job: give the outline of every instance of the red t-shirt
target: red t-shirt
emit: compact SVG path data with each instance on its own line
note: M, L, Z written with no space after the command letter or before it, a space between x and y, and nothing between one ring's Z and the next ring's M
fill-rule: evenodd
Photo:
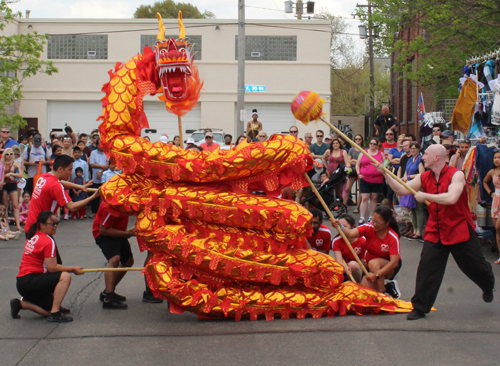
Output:
M392 144L390 144L386 142L382 143L382 150L381 150L384 156L384 160L388 158L388 156L389 152L392 148L397 147L397 141L396 141Z
M364 224L357 228L361 237L363 235L366 239L365 250L366 248L365 257L366 263L375 258L382 258L390 260L390 255L400 255L400 243L399 238L395 232L390 228L388 228L388 232L384 238L380 239L373 227L372 224Z
M93 224L92 232L95 240L100 234L100 226L101 224L107 228L112 228L123 231L127 230L129 220L129 216L125 215L114 216L110 211L108 205L104 202L102 202L96 215Z
M331 247L332 237L330 229L326 225L321 225L317 233L307 238L308 243L313 249L320 250L325 252L329 252Z
M333 251L340 251L345 262L348 263L351 261L355 261L355 259L349 248L342 237L340 235L333 239ZM364 258L366 239L361 236L356 241L351 243L351 245L358 256L362 261Z
M205 142L206 143L201 143L200 146L204 151L208 151L211 152L215 151L216 149L220 147L221 146L217 143L213 142L210 146Z
M21 277L30 274L40 274L47 273L47 269L44 262L45 258L57 258L57 247L54 239L48 235L37 231L31 239L26 241L23 255L17 277Z
M64 206L71 201L71 199L58 179L49 172L49 173L42 174L33 190L27 221L25 227L25 232L28 232L32 224L36 222L39 214L43 211L49 210L55 213L60 206Z

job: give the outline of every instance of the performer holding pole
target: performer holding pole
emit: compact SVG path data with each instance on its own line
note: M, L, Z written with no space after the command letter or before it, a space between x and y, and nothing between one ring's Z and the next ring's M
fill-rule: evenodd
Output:
M416 192L415 199L422 203L426 200L432 201L428 207L429 217L426 227L422 251L417 273L415 294L412 299L413 311L407 315L407 320L415 320L424 317L431 309L435 301L444 275L449 254L451 253L460 269L476 284L482 289L483 293L482 297L485 302L492 302L495 279L492 270L491 264L485 260L480 243L474 230L468 203L464 175L461 171L445 164L446 150L442 145L432 145L426 150L422 159L428 171L418 176L407 184ZM409 195L410 191L385 172L383 164L379 163L376 168L384 174L386 181L398 196Z

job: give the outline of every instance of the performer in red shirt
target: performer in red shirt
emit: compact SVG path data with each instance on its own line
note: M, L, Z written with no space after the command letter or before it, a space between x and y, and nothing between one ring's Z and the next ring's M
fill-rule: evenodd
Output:
M385 279L392 280L397 290L397 283L393 280L395 276L401 268L402 264L400 254L399 229L396 220L392 214L392 210L385 206L378 206L375 210L371 223L362 225L357 228L351 229L346 228L336 220L331 223L336 227L340 227L344 232L347 238L351 240L361 236L366 238L365 251L365 259L370 273L362 279L361 284L381 292L387 291L384 282ZM394 297L399 297L399 290L394 293L388 293Z
M84 187L67 181L71 177L72 173L74 159L67 155L61 155L55 159L51 172L43 174L38 180L33 190L27 221L25 227L26 236L32 224L36 222L38 216L42 211L49 210L56 214L58 208L66 206L70 211L74 212L78 211L81 207L85 207L87 203L100 196L99 190L91 196L81 201L76 202L72 202L70 197L65 191L65 189L80 189L86 191L89 184L93 184L90 180Z
M347 280L348 273L351 273L354 279L357 283L361 282L363 272L351 251L342 237L339 235L333 239L333 246L334 258L344 267L345 277ZM361 261L364 261L366 239L362 236L357 238L352 238L351 245ZM355 221L353 217L349 215L341 215L338 220L343 226L349 229L355 228Z
M121 262L121 267L130 267L135 263L128 238L135 235L135 228L127 229L129 218L127 215L112 213L109 208L106 202L102 202L99 208L93 223L93 235L97 245L101 248L102 252L108 261L107 268L115 268L119 267ZM124 303L126 298L115 293L115 288L127 272L121 271L119 272L105 272L105 290L100 294L99 298L103 303L103 308L114 309L126 309L128 305Z
M428 147L422 159L428 171L418 176L407 184L417 192L414 198L420 202L427 200L431 202L428 207L429 217L426 227L423 247L417 274L415 294L412 299L414 310L407 316L407 320L415 320L424 317L431 309L435 301L444 275L449 254L451 253L460 269L475 283L484 291L482 297L485 302L492 302L495 279L492 271L491 264L485 260L480 243L474 230L468 204L464 174L457 169L446 165L446 149L441 145L436 144ZM387 182L393 188L394 192L400 196L410 194L408 190L388 175L384 174ZM382 167L379 163L378 168L383 174Z
M18 314L20 310L25 309L30 310L47 317L48 322L69 322L74 319L66 315L70 311L60 306L71 283L70 272L78 275L83 274L83 268L63 266L54 238L58 223L56 216L50 211L43 211L38 215L37 220L30 228L28 234L20 267L17 277L17 288L23 300L11 299L11 315L14 319L21 318Z
M306 238L309 247L312 249L325 254L328 254L331 248L332 238L330 229L326 226L322 225L323 221L322 219L323 215L322 212L316 209L311 209L310 211L313 216L311 223L313 230L312 236Z

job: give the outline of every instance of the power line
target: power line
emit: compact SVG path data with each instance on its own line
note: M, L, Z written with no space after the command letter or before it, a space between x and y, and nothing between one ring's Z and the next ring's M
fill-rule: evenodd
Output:
M245 5L245 7L250 8L261 9L274 11L285 12L282 10L278 9L274 9L261 7L253 6Z
M325 33L331 33L336 34L343 35L360 36L356 33L340 32L333 32L330 30L313 29L309 28L295 27L274 25L270 24L250 23L245 23L245 25L260 27L266 27L283 29L296 30L316 32ZM158 31L157 27L153 28L132 29L124 30L120 30L102 31L90 32L68 33L50 33L50 35L82 35L101 34L124 33L129 33L145 31ZM220 27L224 26L239 25L236 21L235 23L226 23L222 24L218 23L211 23L200 25L184 25L186 29L190 29L208 27L220 26ZM170 27L165 27L165 29L178 29L177 25ZM414 39L400 38L396 37L394 39L412 40ZM379 36L379 38L388 38L390 37L384 36Z

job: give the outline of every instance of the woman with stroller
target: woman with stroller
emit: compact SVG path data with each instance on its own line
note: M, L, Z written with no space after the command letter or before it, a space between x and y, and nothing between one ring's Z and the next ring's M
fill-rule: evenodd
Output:
M346 185L345 193L343 199L344 205L348 206L348 204L350 197L351 190L353 185L359 178L355 169L354 168L352 172L349 176ZM360 153L355 147L351 147L348 152L349 162L351 167L356 166ZM364 145L364 140L363 135L357 134L354 139L355 143L362 148ZM357 206L353 213L359 213L360 199L356 197Z
M351 166L349 157L346 151L342 149L341 144L338 138L334 138L329 148L322 157L322 159L324 166L328 165L327 172L330 177L339 166L340 164L344 164L345 167L350 168ZM342 194L345 182L344 181L338 184L337 184L335 188L336 192L336 197L342 197Z

